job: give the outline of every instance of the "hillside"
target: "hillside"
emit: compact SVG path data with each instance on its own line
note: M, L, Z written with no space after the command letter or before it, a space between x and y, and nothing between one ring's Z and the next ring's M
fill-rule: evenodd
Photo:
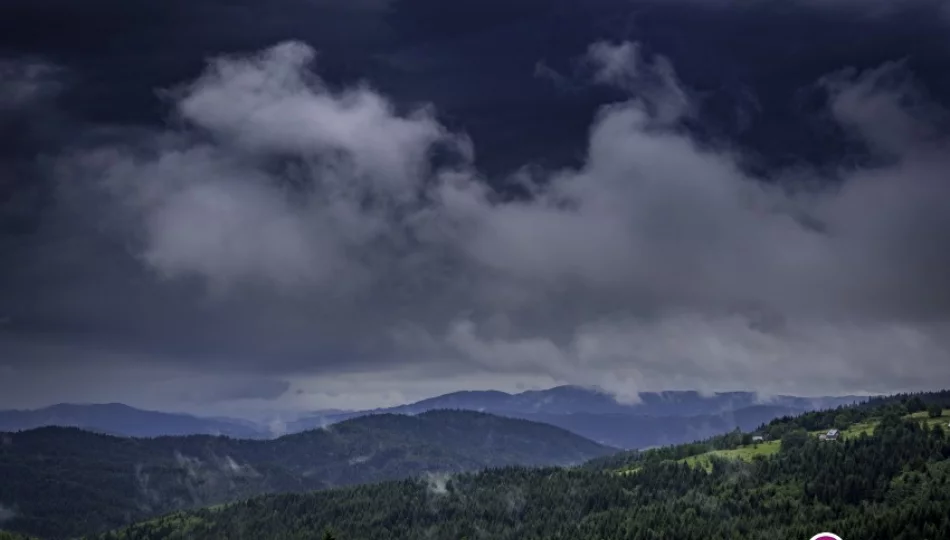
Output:
M10 410L0 411L0 433L26 430L49 426L72 427L114 435L141 437L149 437L199 434L220 435L243 438L255 438L264 436L265 432L250 423L230 419L202 418L191 415L142 410L116 403L106 404L60 404L33 410Z
M878 397L855 405L778 418L763 424L751 432L734 431L691 443L641 451L624 452L593 460L584 467L602 470L618 470L625 472L638 470L644 463L671 461L709 464L709 457L733 457L748 460L760 455L766 456L777 453L781 439L793 431L800 437L807 434L817 437L833 428L840 429L842 439L874 432L879 421L885 414L922 422L927 427L938 425L946 427L944 416L930 417L928 408L942 410L950 408L950 391L912 395L902 394ZM753 439L757 434L764 440L756 443Z
M692 391L644 392L637 403L620 403L611 395L594 390L572 386L561 386L544 390L535 390L512 394L496 391L474 391L450 393L405 405L382 409L305 416L287 425L290 431L310 429L366 414L392 413L413 414L435 409L460 409L480 411L555 425L602 444L624 448L642 448L695 441L737 428L749 430L774 418L863 401L861 396L819 397L775 396L765 400L752 392L728 392L705 395Z
M789 438L803 440L805 436L822 440L829 430L821 429L807 431L801 427L791 432L786 432L782 439L772 439L768 436L762 441L750 441L750 435L717 437L706 442L647 452L640 455L627 456L629 460L626 466L618 468L618 473L629 474L639 472L643 461L672 461L711 470L716 459L752 461L758 458L771 456L779 452L784 444L788 444ZM847 440L874 433L881 423L881 417L866 417L839 430L839 440ZM950 426L950 410L942 410L939 416L934 416L924 412L907 413L901 417L905 420L917 422L927 430L939 426L942 430ZM622 454L595 461L594 463L604 463L622 458Z
M761 405L729 411L691 416L656 416L621 414L576 413L570 414L524 414L516 417L558 426L600 443L627 449L642 449L673 444L680 444L708 437L738 428L742 430L750 430L775 418L803 413L806 409Z
M313 493L262 497L222 507L175 514L102 536L102 540L312 538L331 527L339 540L450 538L539 539L665 539L688 540L806 538L827 529L847 538L882 540L950 537L950 442L945 425L950 418L931 419L907 406L890 404L871 408L847 408L778 421L764 427L784 432L774 453L749 460L711 457L709 468L670 458L698 450L689 445L639 453L640 467L636 474L623 474L598 466L564 469L509 468L455 476L443 484L412 480ZM808 436L804 427L834 419L847 410L857 424L873 424L874 429L859 427L839 441L823 441ZM735 436L726 433L718 442L724 444Z
M436 411L417 416L375 415L343 422L325 430L315 430L271 440L241 440L224 437L197 436L144 439L112 437L71 428L47 428L0 435L0 504L15 511L4 528L51 538L98 532L169 511L219 503L265 493L296 492L411 477L427 473L448 473L515 465L533 466L578 463L616 451L552 426L472 412Z

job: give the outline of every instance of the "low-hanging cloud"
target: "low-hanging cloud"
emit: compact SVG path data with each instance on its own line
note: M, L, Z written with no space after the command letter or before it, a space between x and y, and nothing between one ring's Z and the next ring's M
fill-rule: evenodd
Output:
M10 521L16 518L17 512L12 508L0 504L0 525L4 524L5 522Z
M883 159L862 168L842 166L832 178L811 170L778 171L766 179L744 171L739 150L700 143L678 122L695 106L666 59L644 61L634 43L595 44L587 51L595 82L613 84L632 92L629 100L604 107L593 121L584 166L511 179L486 179L478 172L469 140L443 127L432 109L402 110L368 86L331 90L313 71L314 51L302 43L285 43L251 57L219 57L199 79L172 92L178 125L131 145L102 147L63 158L64 182L94 181L100 206L116 217L108 233L131 245L132 253L168 287L194 279L210 288L219 302L253 293L284 335L260 328L258 338L300 345L292 361L254 348L255 335L229 337L249 342L246 359L233 358L234 366L293 376L312 372L426 364L446 370L528 374L570 383L601 386L630 400L643 389L752 387L761 391L876 391L923 387L950 382L948 355L950 232L947 140L928 121L941 111L916 95L911 79L892 85L902 66L892 64L870 72L828 74L829 114ZM352 341L328 353L323 337L307 338L313 330L331 327ZM511 198L499 187L509 180L527 187L528 197ZM311 347L311 362L301 362L299 352ZM451 160L433 159L448 151Z

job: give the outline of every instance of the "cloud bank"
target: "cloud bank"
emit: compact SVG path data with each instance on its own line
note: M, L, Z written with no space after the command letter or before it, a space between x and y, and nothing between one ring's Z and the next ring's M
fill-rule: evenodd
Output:
M445 128L432 108L403 109L367 84L335 89L321 81L314 51L303 43L287 42L253 55L216 58L199 78L168 93L175 112L168 128L114 143L76 149L56 161L61 197L70 214L95 225L97 237L119 245L143 273L136 285L112 283L113 293L156 299L135 316L151 324L146 337L180 343L155 361L235 371L235 382L214 395L275 399L294 386L305 399L311 384L328 384L334 374L383 373L408 380L480 373L600 387L632 400L638 391L674 388L733 389L804 393L890 391L950 384L950 251L949 147L939 123L946 113L927 101L899 63L868 71L832 73L818 84L828 93L827 114L877 158L865 166L843 165L831 174L802 168L755 176L743 169L741 149L699 141L682 125L697 105L676 77L675 66L663 57L645 58L635 43L596 43L586 52L592 83L613 85L629 93L629 99L603 107L591 124L586 158L580 168L517 171L508 178L485 178L475 166L476 149L464 135ZM251 390L242 376L263 372L276 379ZM35 354L27 343L11 366L24 371Z

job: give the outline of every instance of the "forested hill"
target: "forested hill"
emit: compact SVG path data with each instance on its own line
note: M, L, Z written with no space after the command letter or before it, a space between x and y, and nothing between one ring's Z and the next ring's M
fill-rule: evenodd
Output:
M73 428L46 428L0 435L0 505L13 515L1 525L6 529L51 538L97 533L170 511L220 503L266 493L296 492L418 476L427 473L449 473L512 465L535 466L577 464L615 451L556 427L468 411L435 411L415 416L388 415L368 416L340 423L330 427L268 440L243 440L210 436L164 437L148 439L124 438L92 433Z
M102 536L100 540L317 538L329 528L338 540L477 538L533 540L568 539L614 540L639 539L686 540L808 538L821 531L833 531L845 538L868 540L950 539L950 439L947 434L950 411L941 409L939 394L923 395L918 405L909 400L881 403L876 407L852 407L773 422L770 426L782 439L744 445L745 434L725 434L719 444L732 441L734 454L704 452L701 462L690 444L641 453L638 467L627 470L597 467L529 469L507 468L457 475L444 482L409 480L313 493L260 497L231 505L171 515ZM839 440L819 440L815 433L831 426L843 414L852 415ZM770 447L774 452L755 452ZM925 410L911 412L920 404Z
M868 431L874 427L878 419L888 414L904 417L924 417L950 408L950 390L935 392L874 397L868 401L790 416L781 417L764 424L752 431L744 433L738 430L688 444L675 445L643 451L627 451L595 459L584 466L595 469L634 469L646 462L653 462L671 459L684 459L711 453L748 456L748 447L752 445L754 437L758 436L769 442L755 445L758 454L775 450L780 439L790 432L809 432L814 436L831 429L850 431ZM927 421L931 424L943 421L938 418Z
M599 390L574 386L560 386L544 390L532 390L514 394L495 391L468 391L451 393L404 405L371 411L351 411L304 416L288 424L289 431L300 431L371 413L415 414L434 409L454 409L475 410L503 416L540 422L561 427L589 439L620 448L629 449L684 443L726 432L737 427L748 430L777 417L861 402L868 398L859 396L819 397L771 396L767 400L753 392L729 392L706 395L693 391L641 392L638 403L619 403L614 396Z

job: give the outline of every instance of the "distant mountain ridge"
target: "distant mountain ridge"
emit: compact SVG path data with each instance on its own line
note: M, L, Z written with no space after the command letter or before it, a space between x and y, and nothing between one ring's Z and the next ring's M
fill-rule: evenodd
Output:
M141 519L177 510L221 503L267 493L300 492L433 474L452 473L510 466L572 465L617 452L566 430L544 424L468 411L431 411L415 416L380 414L340 422L327 429L312 430L268 440L235 439L221 436L193 435L182 437L131 438L102 435L74 428L48 427L0 435L0 504L17 508L7 526L47 538L64 538L103 531Z
M399 406L358 411L328 410L306 415L282 424L279 432L289 434L320 428L346 420L370 415L387 414L413 415L441 409L475 411L545 423L559 427L605 445L628 449L692 441L736 428L751 429L774 418L864 401L864 396L818 397L775 396L764 399L753 392L731 392L704 394L694 391L641 392L639 403L620 403L609 393L573 386L561 386L544 390L531 390L513 394L494 390L454 392ZM19 431L45 426L67 426L118 436L151 437L175 435L223 435L240 438L273 438L275 434L271 426L231 418L209 418L190 415L142 410L116 403L95 405L63 404L27 411L0 411L0 431Z
M416 414L435 409L454 409L471 410L547 423L566 429L595 441L622 448L640 448L686 442L738 428L747 430L778 417L851 404L865 400L865 396L822 397L772 396L764 399L754 392L727 392L705 395L695 391L641 392L639 403L620 403L609 393L573 386L560 386L545 390L534 390L513 394L497 391L467 391L455 392L404 405L373 410L303 416L287 425L288 433L324 426L343 420L369 414Z
M339 416L358 414L389 412L412 414L428 410L453 408L491 412L505 411L522 413L557 414L589 413L596 414L628 414L658 416L691 416L732 411L753 406L773 406L799 409L817 409L862 401L869 396L825 396L813 398L781 395L763 398L754 392L725 392L706 395L696 391L643 392L639 394L640 401L636 403L621 403L609 393L575 386L560 386L544 390L533 390L512 394L495 390L481 391L461 391L446 394L404 405L361 411L338 412ZM322 415L326 417L334 417L338 415Z
M102 404L59 404L35 410L12 410L0 411L0 431L9 432L27 430L47 426L74 427L105 434L138 437L150 437L203 434L212 435L223 435L240 438L260 438L268 436L268 432L250 422L235 419L198 417L193 415L144 410L117 403Z

